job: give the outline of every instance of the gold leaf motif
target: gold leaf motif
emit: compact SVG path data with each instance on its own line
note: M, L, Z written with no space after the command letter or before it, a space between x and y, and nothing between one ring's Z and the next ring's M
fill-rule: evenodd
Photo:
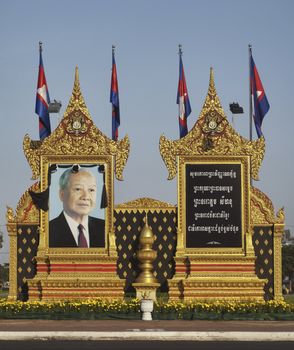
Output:
M143 209L165 209L176 210L176 209L175 205L154 199L145 197L141 198L140 198L124 203L115 206L116 211L118 211L124 209L132 209L136 210Z
M252 186L251 187L250 195L251 211L251 221L253 225L266 224L273 224L277 221L276 220L274 213L274 208L272 202L263 192L256 188ZM261 236L263 233L263 231L261 230L262 231Z
M38 224L39 222L39 211L34 204L30 195L29 192L30 191L38 193L40 192L40 187L39 182L37 182L32 185L22 196L19 201L16 210L16 216L18 223L25 223ZM29 228L28 227L27 232L29 234L31 233L31 229Z
M14 210L10 207L7 206L6 209L7 207L6 216L6 220L8 223L12 223L16 221L15 215L14 214Z
M214 156L218 155L227 156L249 156L251 160L251 174L253 179L258 180L258 172L264 156L265 148L265 139L262 137L255 141L249 141L242 137L232 128L227 119L222 107L218 96L216 92L213 73L211 68L210 75L209 88L204 105L197 121L188 134L184 137L174 141L168 140L163 134L160 138L160 153L167 168L169 173L168 179L171 180L176 176L177 170L177 156L184 156L209 155ZM215 127L211 127L211 121Z

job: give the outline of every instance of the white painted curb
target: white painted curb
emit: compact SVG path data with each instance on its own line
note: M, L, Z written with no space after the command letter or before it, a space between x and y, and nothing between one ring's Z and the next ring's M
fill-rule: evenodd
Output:
M169 341L181 340L184 341L260 341L294 341L294 332L192 332L170 331L144 331L110 332L80 332L58 331L53 332L49 331L35 332L22 332L0 331L0 340L86 340L90 341L113 340L146 340Z

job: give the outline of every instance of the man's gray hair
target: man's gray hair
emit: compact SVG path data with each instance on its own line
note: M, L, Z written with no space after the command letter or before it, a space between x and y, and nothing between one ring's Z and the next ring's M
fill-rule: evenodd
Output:
M72 168L65 170L60 177L59 182L59 188L62 190L64 190L67 186L69 182L70 177L75 173L73 171L72 173ZM85 172L93 176L92 172L91 172L87 170L82 168L81 170L80 168L78 172Z

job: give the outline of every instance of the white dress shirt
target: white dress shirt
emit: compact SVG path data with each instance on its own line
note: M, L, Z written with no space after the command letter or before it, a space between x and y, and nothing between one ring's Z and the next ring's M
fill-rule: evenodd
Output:
M78 247L78 241L79 231L78 229L79 223L78 223L73 219L64 211L63 212L63 213L68 224L70 228L72 234L76 242L76 243ZM88 247L90 247L89 229L88 226L88 216L86 216L81 223L83 226L84 227L83 232L87 242Z

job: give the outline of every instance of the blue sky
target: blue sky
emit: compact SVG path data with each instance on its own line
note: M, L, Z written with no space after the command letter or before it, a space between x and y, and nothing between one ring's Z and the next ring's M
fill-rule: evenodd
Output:
M176 98L178 77L178 43L183 45L183 60L192 112L188 120L189 129L193 126L200 112L207 92L210 66L214 68L216 88L227 117L231 121L229 103L236 101L244 108L244 115L237 117L234 122L235 129L244 137L248 137L248 113L249 107L248 84L248 43L253 45L253 55L271 107L264 120L262 128L266 139L266 152L260 173L260 181L253 184L271 197L276 211L284 205L286 212L286 223L294 232L294 216L293 162L294 144L293 138L294 122L292 107L293 94L294 30L294 1L250 0L246 1L222 0L200 1L194 0L119 0L83 1L1 0L0 5L0 81L1 128L0 147L1 172L0 227L5 233L5 246L0 252L0 262L8 260L8 239L5 226L6 205L16 208L19 199L32 183L30 168L23 154L22 145L24 135L28 133L32 139L38 139L38 120L34 112L38 67L38 41L43 41L43 60L51 99L61 100L63 105L60 115L52 115L51 127L55 129L66 108L72 91L75 65L79 67L81 88L87 106L96 126L107 135L111 136L111 106L109 102L109 94L111 67L111 46L115 43L119 85L121 116L120 138L128 134L131 144L131 152L124 174L125 182L115 182L115 204L145 196L177 204L176 180L166 181L168 174L159 152L159 136L164 133L170 140L179 138Z

